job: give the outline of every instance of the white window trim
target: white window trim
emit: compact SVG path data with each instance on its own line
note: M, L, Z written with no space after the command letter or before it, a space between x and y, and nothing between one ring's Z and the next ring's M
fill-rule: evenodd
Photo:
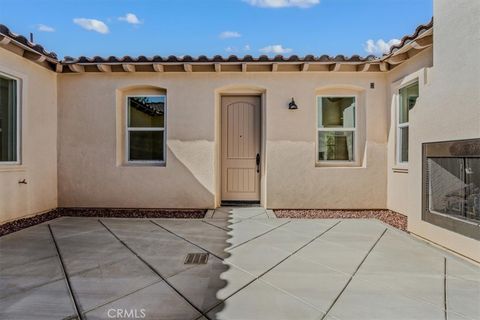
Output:
M358 156L357 150L358 142L357 144L358 136L357 132L358 126L358 103L359 99L357 94L352 94L336 95L334 94L330 95L316 95L315 102L315 108L316 110L315 115L316 138L315 159L316 163L322 165L340 165L351 166L356 164ZM318 103L319 98L327 98L330 97L336 98L334 97L354 98L355 104L355 128L319 128L318 119L319 106ZM320 131L350 131L354 133L353 140L353 160L321 160L318 158L319 152L319 144L318 137Z
M163 94L159 94L153 95L146 94L144 95L126 95L125 100L125 161L127 164L138 165L166 165L166 158L167 154L166 150L167 132L167 113L168 107L167 100L167 96ZM164 109L164 127L129 127L129 108L128 99L132 97L163 97L165 102ZM130 160L130 138L129 131L163 131L163 157L164 159L160 161L156 160Z
M401 160L402 139L401 134L401 128L409 128L409 121L404 123L400 123L401 102L400 99L401 99L400 90L409 86L415 83L418 83L419 89L419 98L420 96L420 83L419 78L415 78L405 83L397 89L396 106L397 104L396 111L396 163L399 167L406 168L409 162ZM410 131L409 129L408 138L410 141ZM410 114L409 116L408 116L410 121ZM410 110L407 111L410 113ZM410 157L410 151L409 154Z
M21 123L22 125L21 117L22 113L21 112L21 89L22 79L18 77L0 71L0 75L6 78L16 81L16 157L17 161L0 161L0 166L6 165L4 166L20 165L22 164L21 157L21 146L22 142L21 137Z

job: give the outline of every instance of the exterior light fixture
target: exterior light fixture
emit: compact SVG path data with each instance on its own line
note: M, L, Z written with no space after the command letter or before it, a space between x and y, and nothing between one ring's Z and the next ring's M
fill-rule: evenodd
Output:
M289 102L289 107L287 107L291 110L295 110L299 108L298 107L295 102L293 96L292 99L290 103Z

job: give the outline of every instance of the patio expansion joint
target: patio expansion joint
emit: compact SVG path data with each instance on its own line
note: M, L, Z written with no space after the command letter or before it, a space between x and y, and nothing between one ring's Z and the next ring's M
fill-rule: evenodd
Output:
M312 263L317 264L334 272L338 273L343 274L349 278L352 274L335 268L333 268L328 265L309 259L310 258L301 257L300 259L308 261ZM430 305L438 308L439 306L424 298L403 293L400 293L400 295L407 299L417 301L421 301L422 303ZM466 316L455 311L449 311L450 314L454 314L458 316L467 320ZM364 283L375 283L371 280L361 279L356 278L360 281ZM463 278L452 276L449 275L447 278L464 280ZM332 244L337 244L331 241L327 241L323 239L319 239L319 241L326 242ZM386 287L391 289L395 289L395 286L387 285ZM442 306L440 307L443 312L445 308L442 300ZM388 228L388 231L392 232L395 229ZM337 245L344 247L346 246L342 244ZM333 316L329 315L329 318ZM442 280L443 282L443 277Z
M63 279L63 277L57 277L59 278L54 278L46 282L45 282L19 290L20 291L12 294L3 295L0 295L0 300L9 297L21 294L23 294L32 290L37 289ZM47 259L56 258L58 259L58 255L56 253L55 255L47 256L36 260L31 262L39 263L38 262L40 261L47 260ZM19 267L15 265L15 266L10 267L1 269L2 272L8 271L15 268Z
M22 289L17 292L10 294L0 296L0 300L14 296L19 295L21 295L31 291L51 284L64 279L63 277L58 277L43 283L33 286L23 289Z
M282 263L284 262L314 241L316 240L335 227L342 222L340 220L333 225L310 240L295 250L276 264L257 276L233 264L232 265L236 267L249 274L255 278L231 294L222 301L218 303L205 312L207 313L214 309L239 292L258 280L267 285L283 292L288 295L317 310L321 312L325 312L314 306L300 298L290 293L267 282L260 279L262 277L266 274L271 271Z
M380 241L385 234L389 229L387 228L386 227L382 233L369 250L359 264L355 270L351 275L349 279L345 285L336 297L323 316L320 320L326 319L325 318L332 309L341 296L353 279L369 255Z
M168 279L163 276L151 265L145 260L129 246L122 240L109 228L99 219L98 218L98 222L101 224L124 246L133 254L153 272L162 280L173 290L182 298L193 308L200 314L202 315L209 320L210 320L206 313L203 312L197 307L179 291L168 281ZM153 223L152 219L150 221Z
M53 258L57 258L58 256L56 252L55 254L39 258L35 260L28 262L26 262L27 264L32 263L36 263ZM19 265L17 264L18 265L13 265L5 268L5 267L1 269L2 272L9 271L9 270L18 268ZM26 263L24 263L20 265L24 265Z
M254 215L246 218L238 218L241 219L246 220L255 218L256 217L263 215L266 215L266 211L264 212L263 212L259 214ZM268 219L268 216L267 217Z
M286 222L273 228L254 237L246 241L231 247L226 250L229 251L230 251L243 245L261 237L283 226L291 222L290 220Z
M224 228L221 227L213 224L205 220L202 220L202 222L209 225L217 228L223 231L230 232L228 231L232 231L231 230Z
M173 235L193 245L219 259L222 261L224 260L224 259L214 253L187 239L162 226L152 220L149 220L151 223Z
M444 270L443 277L443 288L444 310L444 314L445 320L448 320L447 300L447 259L448 258L444 257L444 265L443 272Z
M57 253L58 258L65 281L69 295L74 307L74 310L78 319L83 320L84 320L83 314L80 312L79 303L73 292L71 283L65 267L65 264L52 229L50 224L47 224L51 237L52 240Z
M147 288L159 283L163 282L163 279L159 279L155 281L133 291L129 292L125 294L114 298L99 305L94 306L90 308L87 310L83 311L84 314L95 310L102 307L119 300L123 298L131 295Z

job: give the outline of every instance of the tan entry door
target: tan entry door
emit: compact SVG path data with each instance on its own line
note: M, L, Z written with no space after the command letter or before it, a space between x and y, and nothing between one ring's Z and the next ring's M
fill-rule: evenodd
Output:
M260 97L256 96L227 96L222 98L222 200L233 201L260 201Z

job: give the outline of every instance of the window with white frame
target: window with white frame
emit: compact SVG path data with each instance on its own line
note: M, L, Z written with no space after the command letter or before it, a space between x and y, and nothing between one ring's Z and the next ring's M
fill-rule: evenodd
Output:
M16 80L0 74L0 163L15 163L19 161L19 136L18 123L19 119L18 94L18 81Z
M408 154L409 132L409 112L415 105L417 99L419 95L419 88L418 81L417 81L399 89L398 113L397 120L397 163L408 163Z
M317 142L318 150L317 161L349 161L351 162L355 160L356 126L356 97L352 96L317 96Z
M155 96L127 96L127 119L126 138L127 144L126 149L128 162L136 162L161 163L165 161L165 155L166 97L165 95L157 95Z

